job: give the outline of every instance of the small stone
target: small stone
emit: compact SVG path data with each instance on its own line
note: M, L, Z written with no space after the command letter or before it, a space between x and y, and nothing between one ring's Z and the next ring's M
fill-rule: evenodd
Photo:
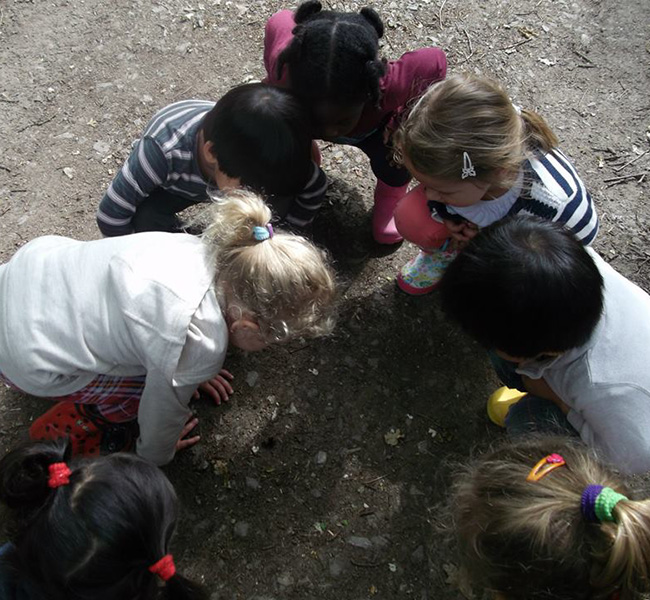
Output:
M412 496L421 496L426 495L420 490L414 485L416 484L412 484L409 489L409 494Z
M260 483L257 479L250 477L246 477L246 486L251 489L256 490L260 489Z
M347 562L342 556L336 556L331 558L329 562L329 572L332 577L339 577L345 570L347 566Z
M425 546L421 545L416 548L416 549L411 555L411 561L417 564L420 563L424 560L425 556L424 547Z
M259 375L256 371L251 371L247 373L246 378L246 382L249 386L250 387L254 387L258 381Z
M110 149L110 145L106 142L100 140L96 142L93 146L93 148L98 154L103 155L107 154L108 153Z
M390 541L388 537L384 535L381 535L377 536L373 536L371 539L373 545L380 547L386 547L389 545Z
M321 466L325 464L327 460L327 453L323 451L319 451L316 455L314 461L317 465Z
M294 580L290 573L283 573L282 574L278 576L277 580L280 585L284 587L288 587L293 585L294 584Z
M65 167L64 169L63 167L63 172L69 179L73 179L74 175L74 169L71 167Z
M294 403L291 403L288 412L289 414L293 414L295 415L299 414L299 412Z
M365 537L355 536L351 536L346 539L346 543L352 546L357 547L364 549L368 549L372 548L373 544L372 544L371 540Z
M234 528L234 532L236 536L240 538L244 538L248 536L250 525L246 522L240 521L235 524Z

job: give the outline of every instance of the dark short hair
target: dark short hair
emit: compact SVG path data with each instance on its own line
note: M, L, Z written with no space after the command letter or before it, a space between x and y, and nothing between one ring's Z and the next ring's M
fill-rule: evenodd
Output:
M359 13L322 10L321 2L309 0L300 5L293 16L296 26L293 30L293 38L279 56L277 68L279 78L285 63L288 67L292 90L310 101L328 101L341 104L365 102L378 103L380 96L380 80L386 71L386 62L378 58L379 38L383 35L384 27L379 15L372 8L364 7Z
M515 216L496 223L480 232L457 257L446 271L440 286L443 310L482 345L519 357L532 358L544 352L563 352L580 346L587 342L599 322L603 308L603 279L592 257L572 233L559 224L529 216Z
M305 189L311 170L311 125L308 111L297 97L289 91L259 83L236 86L226 93L205 117L201 125L205 141L213 142L212 152L219 162L220 169L229 177L240 178L243 185L259 193L270 195L294 195Z
M120 453L92 460L69 460L70 450L65 439L25 444L11 451L0 460L0 500L12 511L15 548L2 558L18 581L26 582L50 600L106 599L113 598L148 600L163 598L183 600L207 599L206 591L177 573L162 586L148 568L167 554L177 517L177 498L171 483L156 466L132 454ZM68 484L53 489L48 486L50 464L65 462L71 471Z

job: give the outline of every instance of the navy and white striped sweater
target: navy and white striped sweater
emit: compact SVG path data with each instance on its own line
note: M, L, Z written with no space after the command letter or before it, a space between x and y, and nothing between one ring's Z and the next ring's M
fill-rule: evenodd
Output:
M566 156L557 148L547 153L535 152L533 156L522 164L523 184L518 197L508 212L508 216L516 214L527 214L562 223L577 236L584 245L589 245L597 235L599 224L597 214L591 198L582 181ZM443 219L458 220L460 215L450 213L446 205L439 202L429 201L428 205L434 213Z
M155 114L145 129L140 139L135 142L131 154L111 183L100 203L97 213L97 222L102 233L107 236L125 235L133 232L132 221L138 205L153 192L159 188L191 201L199 203L207 200L207 182L202 175L196 155L198 133L204 116L215 106L214 102L198 100L185 100L169 105ZM322 203L327 187L325 174L312 163L312 173L304 190L292 200L286 220L293 224L302 226L311 222Z

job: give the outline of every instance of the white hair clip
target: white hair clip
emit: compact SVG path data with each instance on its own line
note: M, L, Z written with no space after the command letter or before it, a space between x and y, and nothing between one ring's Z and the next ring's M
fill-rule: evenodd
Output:
M476 177L476 172L469 155L467 152L463 152L463 166L462 171L461 178L464 179L468 177Z

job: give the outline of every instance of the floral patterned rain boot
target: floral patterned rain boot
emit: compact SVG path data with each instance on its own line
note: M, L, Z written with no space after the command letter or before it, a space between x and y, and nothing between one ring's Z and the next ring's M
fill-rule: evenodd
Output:
M397 277L397 284L400 289L405 292L412 295L421 295L426 294L434 290L438 285L448 265L453 261L457 254L457 251L445 251L441 250L427 251L421 250L418 255L405 264L400 271Z

